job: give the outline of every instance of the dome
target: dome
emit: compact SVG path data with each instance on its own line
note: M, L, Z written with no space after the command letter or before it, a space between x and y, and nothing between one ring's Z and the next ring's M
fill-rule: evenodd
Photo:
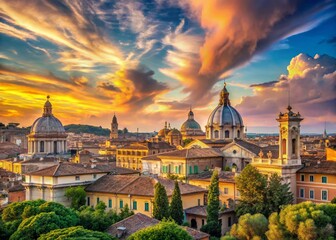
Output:
M42 134L49 133L65 133L65 130L60 120L53 116L52 111L52 105L49 101L50 96L47 96L47 100L45 104L44 105L44 111L42 117L36 119L31 128L31 133L44 133Z
M218 105L212 112L209 117L207 125L212 125L216 124L225 126L243 126L243 121L241 116L237 110L231 106L229 105Z
M57 118L53 116L49 116L45 117L44 116L37 119L36 119L31 128L31 133L65 133L65 130L61 122Z
M216 125L223 126L235 126L239 127L243 126L243 121L241 116L237 110L231 106L229 98L229 93L226 88L226 84L225 84L223 89L221 92L219 105L213 110L208 119L207 125L210 126Z
M176 136L180 136L181 135L180 131L175 128L170 131L169 132L167 135L168 136L174 136L172 135Z
M182 124L181 128L181 132L188 130L201 130L201 128L197 121L194 120L194 115L191 109L190 110L188 115L188 119Z
M158 133L158 137L165 137L170 131L170 124L168 128L167 126L167 122L165 122L165 124L164 128L159 131Z

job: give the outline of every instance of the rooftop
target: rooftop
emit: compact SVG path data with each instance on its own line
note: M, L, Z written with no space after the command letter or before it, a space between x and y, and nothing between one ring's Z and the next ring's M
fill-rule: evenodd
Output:
M166 157L172 157L188 159L197 158L219 157L223 157L223 153L218 149L208 148L193 148L189 149L185 149L172 151L150 156L145 157L142 159L147 160L155 160L160 159Z
M142 196L147 196L154 197L154 187L157 182L160 182L166 189L168 197L173 193L175 181L163 178L156 178L149 176L122 175L106 175L89 185L86 189L87 192L98 192L107 193L124 194L129 195L127 194ZM182 195L195 193L206 192L207 190L196 186L180 182L179 183L180 190Z
M106 231L106 232L112 236L116 237L117 236L119 231L121 231L117 229L125 229L125 233L120 237L118 238L122 240L126 239L131 235L136 232L144 228L156 225L160 222L159 220L149 217L141 213L137 213L137 214L131 216L125 219L110 226ZM205 239L203 238L209 237L209 235L200 231L187 227L181 227L183 228L196 240L201 239Z
M81 164L69 163L64 163L60 162L58 164L35 171L27 173L26 175L45 176L51 176L55 177L62 176L83 175L87 174L104 173L108 173L109 171L97 169L98 168L85 167Z
M323 161L319 161L307 163L306 162L305 166L298 171L300 173L310 173L327 174L336 175L336 161L329 161L321 160Z
M235 182L235 173L230 171L221 171L218 173L219 181L220 182ZM190 180L197 180L210 181L213 172L211 171L205 171L198 174L189 175L188 178Z

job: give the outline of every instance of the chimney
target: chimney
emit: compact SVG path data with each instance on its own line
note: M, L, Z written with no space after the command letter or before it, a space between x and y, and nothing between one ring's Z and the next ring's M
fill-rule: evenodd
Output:
M126 227L120 226L122 227L118 227L117 230L117 236L115 237L120 238L126 234L126 229L127 231Z

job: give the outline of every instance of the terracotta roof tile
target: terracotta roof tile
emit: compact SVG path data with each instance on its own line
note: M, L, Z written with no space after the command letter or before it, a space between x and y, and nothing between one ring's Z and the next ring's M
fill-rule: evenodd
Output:
M128 238L129 236L138 231L145 228L156 225L156 224L160 223L160 221L156 219L147 216L141 213L137 213L137 214L131 216L125 219L110 226L106 231L106 232L112 236L117 237L120 230L117 229L125 228L125 232L122 236L117 239L119 239L123 240ZM210 236L208 234L198 231L198 230L187 227L181 227L183 228L196 240L203 239Z
M156 178L149 176L120 175L106 175L96 181L87 187L85 191L92 192L114 193L123 194L127 194L145 196L154 196L154 188L155 184L159 181L166 189L168 196L171 196L173 192L175 182L172 180L161 178ZM206 190L202 188L192 185L184 183L179 182L180 191L182 195L200 192L206 192Z
M198 174L189 175L188 178L190 180L199 180L210 181L213 172L211 171L205 171ZM219 177L219 181L222 182L235 182L235 174L234 172L226 171L220 171L218 175Z
M187 214L191 214L195 215L202 216L206 217L207 215L207 210L206 208L208 207L204 206L196 206L194 207L190 207L192 208L185 209L185 213Z
M336 175L336 161L328 161L324 160L326 161L320 161L320 163L317 161L309 163L306 163L306 166L305 166L298 171L300 173L312 173L327 174Z
M199 158L218 157L223 157L223 153L218 149L208 148L193 148L189 149L185 149L162 153L145 157L143 159L151 160L155 160L166 157L187 158L185 159Z
M88 167L84 167L84 166L80 164L70 163L57 163L59 164L55 165L35 171L27 173L26 175L47 176L61 176L82 175L87 174L102 173L108 173L109 171Z

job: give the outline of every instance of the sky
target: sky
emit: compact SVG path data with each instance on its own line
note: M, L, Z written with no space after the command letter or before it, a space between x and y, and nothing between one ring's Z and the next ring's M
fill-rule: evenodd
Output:
M0 123L18 122L23 126L30 126L41 113L48 94L53 107L53 114L65 124L89 124L109 128L114 114L118 117L119 128L127 127L131 131L159 131L167 120L172 127L179 128L186 119L190 106L203 129L212 110L217 106L224 80L230 93L231 104L240 112L248 132L270 133L278 131L276 119L280 111L284 112L289 103L304 119L301 125L303 133L321 133L326 125L328 132L336 132L336 6L334 1L298 0L269 1L265 0L149 0L92 1L70 0L0 0Z

